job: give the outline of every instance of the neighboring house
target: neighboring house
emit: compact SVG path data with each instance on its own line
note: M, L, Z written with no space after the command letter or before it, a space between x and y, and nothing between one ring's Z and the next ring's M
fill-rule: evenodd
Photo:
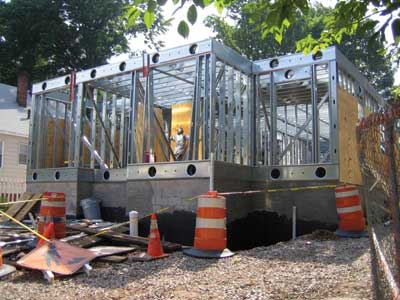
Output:
M16 87L0 83L0 197L10 200L18 199L18 195L25 191L26 185L26 176L28 149L29 121L27 118L27 108L18 104L16 100L17 96L17 89Z

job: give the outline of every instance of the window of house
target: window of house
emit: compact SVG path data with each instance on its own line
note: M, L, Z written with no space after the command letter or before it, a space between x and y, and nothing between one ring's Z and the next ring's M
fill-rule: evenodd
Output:
M21 165L25 165L27 164L28 146L27 144L20 144L19 147L19 164Z
M3 166L4 149L4 142L2 141L0 141L0 168L4 167Z

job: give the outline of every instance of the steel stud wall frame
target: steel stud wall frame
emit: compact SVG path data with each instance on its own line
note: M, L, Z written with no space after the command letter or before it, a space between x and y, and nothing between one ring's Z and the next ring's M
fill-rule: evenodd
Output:
M367 81L337 49L332 47L313 55L295 54L252 62L217 41L211 39L196 43L138 57L119 63L105 65L76 73L75 79L68 75L38 83L33 86L33 112L30 126L29 161L29 174L33 174L32 170L63 168L114 169L125 168L129 165L161 162L175 164L169 139L174 133L172 111L181 103L187 104L190 120L186 161L209 160L212 156L215 160L234 164L265 168L272 173L269 179L310 179L310 166L325 166L331 173L317 177L322 180L337 178L337 167L339 160L337 123L338 119L337 91L340 86L359 100L360 116L377 109L385 103ZM293 167L300 176L293 177ZM36 180L28 176L28 181Z

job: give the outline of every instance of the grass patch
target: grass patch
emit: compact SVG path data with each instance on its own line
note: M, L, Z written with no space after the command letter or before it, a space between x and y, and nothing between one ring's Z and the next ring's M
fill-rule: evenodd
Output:
M1 211L5 211L11 206L9 205L0 205L0 209ZM8 201L6 198L2 197L0 197L0 204L5 203L9 202Z

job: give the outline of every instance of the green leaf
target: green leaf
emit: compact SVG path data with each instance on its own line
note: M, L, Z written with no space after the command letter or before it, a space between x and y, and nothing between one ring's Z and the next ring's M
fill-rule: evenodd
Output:
M391 25L392 29L393 38L396 44L399 44L400 42L400 18L398 18L394 20Z
M178 33L185 38L187 38L189 35L189 27L187 23L185 21L181 21L178 26Z
M167 0L157 0L157 4L161 6L164 6L167 2Z
M148 5L147 9L149 12L153 12L153 14L155 10L157 5L155 1L154 0L150 0L148 1Z
M224 6L223 0L216 0L214 3L214 5L217 9L218 13L221 14L223 12Z
M154 12L146 11L144 14L144 22L146 26L147 30L149 30L153 24L155 20L155 16Z
M141 12L138 8L134 7L132 7L128 10L127 14L128 22L128 26L133 26L138 18L140 16Z
M187 14L187 18L189 22L193 25L196 22L197 18L197 10L195 5L193 3L189 8Z
M179 3L179 0L171 0L173 1L173 5L174 3L175 5Z
M206 7L210 5L213 1L214 0L203 0L204 6Z

